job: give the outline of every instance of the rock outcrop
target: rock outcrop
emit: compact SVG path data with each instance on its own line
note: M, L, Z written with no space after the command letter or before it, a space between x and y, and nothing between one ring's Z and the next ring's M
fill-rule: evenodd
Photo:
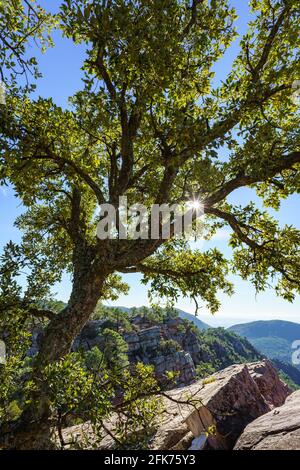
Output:
M269 407L255 382L252 378L246 365L233 365L215 374L211 377L203 381L199 381L189 387L173 390L168 393L171 400L165 400L168 417L159 427L152 443L153 449L169 449L177 446L190 431L194 439L198 437L214 426L216 430L205 442L205 448L222 449L232 448L236 440L247 424L257 417L269 411ZM194 406L187 404L177 404L188 401L191 396ZM179 434L181 439L175 443Z
M165 412L161 415L155 431L149 444L150 448L160 450L185 450L189 448L226 449L232 449L236 441L246 426L257 418L267 413L278 403L283 404L290 391L280 380L274 368L268 361L265 360L259 363L234 365L216 373L208 379L198 381L189 386L172 390L164 395ZM87 422L84 426L76 426L64 430L64 441L69 442L80 439L84 435L88 435L92 441L92 430ZM109 434L100 443L98 448L105 449L114 447L114 443ZM109 425L113 434L113 416ZM215 431L207 437L206 433L209 429Z
M176 319L173 325L165 324L144 328L140 325L141 329L123 333L123 337L128 345L128 358L131 365L140 362L147 364L152 364L154 367L156 378L160 384L166 385L167 381L166 371L176 372L176 384L177 386L190 384L195 381L196 375L195 364L190 353L186 350L182 349L180 343L168 346L167 340L174 340L174 324L178 325L181 321ZM73 350L81 349L88 350L97 345L100 350L104 348L103 339L99 333L103 325L103 321L95 320L88 323L84 328L81 334L75 341L73 346ZM190 346L193 347L193 341Z
M261 393L264 397L266 401L271 408L281 406L285 402L286 398L291 392L288 386L279 378L278 373L271 363L270 361L266 360L251 364L248 364L248 367L250 374L256 383Z
M128 358L130 363L142 362L145 364L151 364L154 366L156 377L159 383L164 385L167 383L166 372L169 371L177 373L176 383L178 386L190 384L196 379L195 363L189 351L180 344L176 335L178 325L182 319L175 319L168 322L168 323L141 329L141 330L123 334L128 347ZM169 340L177 342L177 350L172 350L172 346L167 346ZM167 347L162 346L165 344Z
M300 450L300 391L296 391L287 398L283 406L274 409L268 413L260 417L247 426L235 445L235 450Z
M267 360L245 365L233 365L215 374L210 378L192 385L181 390L170 391L169 396L182 402L182 397L186 397L190 394L203 405L192 411L189 406L179 406L182 422L186 424L188 431L191 431L194 438L199 437L208 427L216 426L216 434L209 436L204 447L218 449L223 448L228 449L232 448L236 440L246 425L258 417L268 412L278 404L282 405L291 391L280 379L272 364ZM174 419L161 426L157 433L152 448L168 448L168 443L161 438L163 435L172 436L172 428L174 424Z
M79 350L87 351L96 346L104 352L106 345L106 339L103 333L106 328L112 329L123 337L128 347L128 359L131 366L139 362L153 365L157 380L160 385L171 387L188 385L194 382L197 376L196 370L199 365L198 376L205 376L215 370L223 369L231 364L245 362L250 362L262 359L261 355L256 351L248 341L220 328L210 329L203 331L198 330L193 323L175 316L167 316L154 319L148 316L137 315L125 317L126 321L123 325L121 320L111 319L92 320L87 323L80 334L75 340L72 348L73 352ZM27 354L32 357L38 352L40 339L43 332L42 328L36 328L32 333L32 345ZM175 379L171 384L166 372L174 372ZM121 316L126 314L121 312Z
M158 382L165 387L168 382L166 372L170 371L176 373L175 385L180 386L188 385L196 381L196 367L200 364L211 365L213 369L221 369L233 363L256 360L262 358L247 341L221 329L215 329L209 330L205 333L198 331L192 323L183 320L179 317L168 318L154 325L147 319L138 315L130 319L131 331L118 330L128 345L128 358L131 365L140 362L153 365ZM103 339L101 332L105 326L105 320L95 320L87 323L80 335L74 342L73 350L81 349L88 350L97 345L101 351L104 347Z

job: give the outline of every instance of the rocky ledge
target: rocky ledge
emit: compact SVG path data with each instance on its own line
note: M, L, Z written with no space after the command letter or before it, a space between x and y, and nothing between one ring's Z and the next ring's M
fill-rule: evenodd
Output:
M164 397L165 409L149 444L150 448L160 450L185 450L190 448L197 449L232 449L241 434L247 425L263 415L268 416L276 406L283 405L291 391L279 378L277 372L269 361L265 360L255 363L234 365L214 374L207 379L198 381L188 386L169 391ZM69 443L81 440L83 435L93 441L91 426L87 423L79 426L74 426L63 431L64 442ZM100 449L114 448L114 443L110 435L113 430L113 416L109 423L110 431L99 445ZM207 437L207 429L216 430Z

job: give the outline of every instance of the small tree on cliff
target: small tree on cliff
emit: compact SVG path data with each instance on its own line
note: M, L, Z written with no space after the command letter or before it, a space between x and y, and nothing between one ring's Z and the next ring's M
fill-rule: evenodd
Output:
M25 297L15 296L29 315L46 315L50 318L36 362L37 370L68 353L73 341L90 317L99 300L109 297L124 287L119 274L140 272L151 285L151 291L175 300L180 293L202 299L213 312L218 308L217 289L230 293L232 288L226 278L229 268L254 283L257 290L263 289L274 278L277 293L291 301L299 289L299 231L290 226L280 228L274 219L251 204L244 207L231 205L227 198L238 188L252 186L268 207L278 208L281 199L299 191L299 164L300 160L297 106L294 97L297 72L299 17L296 0L251 0L253 18L246 35L240 40L240 50L226 79L220 86L213 86L213 67L236 37L235 28L236 13L227 0L168 0L118 1L66 0L61 2L60 25L64 35L77 45L86 44L84 88L72 97L70 110L63 110L50 99L20 99L12 93L7 96L6 106L1 108L1 169L3 178L11 182L27 210L15 223L24 233L21 246L7 248L5 262L17 255L19 268L28 268L28 289ZM208 238L219 226L228 225L232 231L230 242L235 254L230 262L217 250L199 251L178 240L101 240L96 238L97 206L107 201L117 206L120 196L127 196L130 203L159 204L183 201L196 197L203 200ZM73 289L67 306L57 314L38 310L38 301L65 270L72 273ZM229 153L227 160L221 157L224 147Z

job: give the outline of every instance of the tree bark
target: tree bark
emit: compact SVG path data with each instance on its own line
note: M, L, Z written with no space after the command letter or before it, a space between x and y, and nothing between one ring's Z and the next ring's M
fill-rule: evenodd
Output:
M70 299L64 310L51 321L46 329L41 342L41 346L38 354L36 363L38 368L44 365L59 359L69 352L75 339L80 333L92 314L101 296L101 293L106 277L105 275L96 275L90 274L87 278L81 277L74 284Z
M72 292L68 304L48 325L42 338L39 352L35 361L33 369L33 379L36 386L32 402L24 411L18 423L4 432L4 441L0 446L9 449L50 449L54 447L51 426L49 404L47 393L47 385L43 379L43 370L45 366L61 358L71 350L73 342L89 319L95 308L100 298L107 274L90 271L85 269L74 278Z

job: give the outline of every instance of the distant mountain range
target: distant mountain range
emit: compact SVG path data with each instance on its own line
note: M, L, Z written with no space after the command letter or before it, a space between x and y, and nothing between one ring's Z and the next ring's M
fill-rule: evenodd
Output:
M285 362L291 363L293 350L292 345L293 341L300 340L300 324L281 320L271 320L269 321L257 321L233 326L228 329L243 337L245 337L262 353L271 358L275 358Z
M292 355L293 351L292 346L293 341L300 340L300 324L292 322L280 320L272 320L268 321L256 321L243 324L233 325L225 330L235 332L239 336L247 339L255 348L258 352L271 359L282 375L283 379L293 387L295 385L300 386L300 365L296 365L292 364ZM177 309L181 318L186 319L192 322L201 330L206 330L212 327L195 316L181 310Z
M294 340L300 339L300 324L292 322L280 320L270 320L266 321L256 321L248 323L242 324L234 325L228 328L242 336L245 336L249 339L258 339L264 337L268 338L273 337L277 337L285 340L289 342L289 346Z
M228 330L234 332L240 336L247 338L256 349L263 354L274 361L275 365L286 374L293 378L293 381L298 385L300 385L300 365L292 364L292 355L295 350L291 347L294 340L300 340L300 324L292 322L280 320L271 320L267 321L258 321L231 326Z

